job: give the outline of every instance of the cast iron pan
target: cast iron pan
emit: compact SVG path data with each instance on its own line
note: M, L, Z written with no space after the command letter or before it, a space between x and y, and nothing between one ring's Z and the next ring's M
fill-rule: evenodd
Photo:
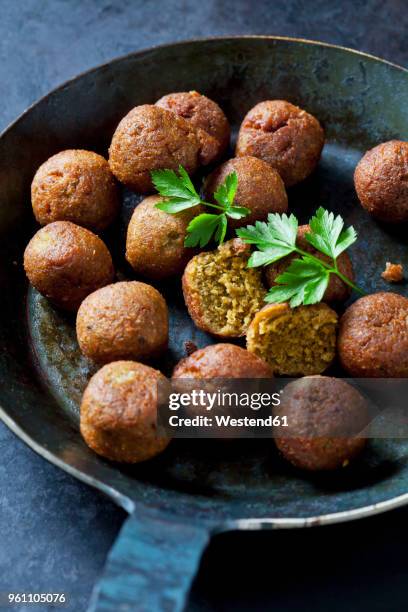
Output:
M35 104L4 132L0 140L0 295L0 416L9 427L42 456L82 480L102 490L131 514L109 556L104 576L94 592L91 610L181 610L203 551L212 533L229 529L253 529L298 527L347 520L379 512L408 502L408 440L374 440L356 466L339 474L304 476L282 462L270 442L245 440L240 443L201 440L173 442L162 456L144 465L129 467L109 463L88 450L78 432L78 401L93 366L79 354L74 332L74 320L49 307L46 300L27 287L22 265L23 248L35 230L28 191L35 169L50 155L67 148L86 148L105 154L117 123L134 105L152 102L168 92L196 89L219 102L235 127L254 103L269 98L283 98L308 109L323 122L328 140L319 168L313 177L289 192L291 209L305 222L319 204L339 213L360 232L360 240L352 250L358 281L368 292L390 289L379 277L386 260L406 262L406 228L391 229L373 222L357 203L352 181L353 169L364 151L377 143L394 138L408 139L408 73L404 69L360 53L319 43L267 37L242 37L197 41L166 46L126 56L73 79ZM178 281L159 286L170 303L171 337L169 357L160 365L167 373L184 352L183 341L190 340L203 347L213 340L196 329L185 312ZM123 232L137 197L125 192L122 218L105 237L114 252L120 276L130 275L123 263ZM405 285L396 289L407 294Z

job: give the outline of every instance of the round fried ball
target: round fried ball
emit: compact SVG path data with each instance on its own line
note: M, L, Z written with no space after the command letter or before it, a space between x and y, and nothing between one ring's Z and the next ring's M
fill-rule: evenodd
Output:
M262 283L260 269L247 267L250 252L250 247L239 239L234 239L222 244L214 251L200 253L191 259L187 265L183 275L182 282L185 302L190 315L197 327L218 337L238 337L244 334L255 313L261 308L266 291Z
M93 152L84 150L65 150L53 156L40 166L35 175L31 187L31 193L33 212L38 222L43 225L56 221L70 221L96 232L102 231L113 221L119 210L119 198L116 184L108 163L103 157Z
M142 105L134 108L120 121L113 136L109 151L109 163L111 170L117 179L133 190L143 193L154 191L150 174L152 170L163 169L177 170L181 164L189 174L194 172L201 162L200 155L201 145L195 128L185 119L157 106L151 105Z
M223 378L227 379L232 378L242 379L263 378L271 378L273 374L271 367L262 359L246 350L236 345L225 343L219 343L197 350L189 356L181 360L176 366L173 373L173 378L187 378L204 379Z
M96 291L87 297L82 303L78 311L76 325L77 337L80 348L84 354L95 362L102 363L123 359L147 360L160 354L166 350L168 341L168 314L166 302L160 293L154 288L147 284L135 281L114 283Z
M39 230L30 241L25 250L24 257L24 268L31 284L43 295L49 299L60 308L71 311L77 310L83 300L92 292L112 282L114 277L114 270L110 253L102 240L90 231L84 228L67 221L57 221L47 225Z
M280 304L270 304L266 306L255 315L247 331L247 349L262 358L270 364L274 373L286 376L300 376L320 374L330 366L335 357L336 343L337 313L324 303L292 308L286 303Z
M310 376L299 379L288 384L281 395L281 404L274 408L274 416L286 416L288 426L279 430L285 433L285 437L278 435L275 439L276 444L282 455L296 467L306 470L331 470L346 466L361 452L365 445L364 430L367 426L369 420L367 403L363 396L352 386L345 381L337 378L318 376Z
M338 350L341 363L350 375L356 377L389 378L396 378L408 377L408 298L389 292L381 292L362 297L352 304L341 317L338 340Z
M407 181L408 169L408 142L393 140L381 144L367 151L356 167L354 175L355 188L359 199L363 207L376 218L385 222L396 223L408 220L408 185Z
M127 230L126 253L126 258L136 273L151 279L158 280L182 273L188 261L194 254L195 250L184 246L184 242L188 225L195 215L199 214L198 206L176 214L170 214L158 209L155 205L164 200L159 196L150 196L143 199L134 211Z
M261 102L249 111L242 122L238 137L236 148L236 156L254 156L264 160L277 170L287 187L291 186L303 180L313 172L319 160L324 144L324 132L318 120L312 115L298 107L284 100L271 100Z
M188 121L197 131L202 147L203 163L207 164L219 159L228 147L230 138L230 128L229 123L224 113L217 103L196 91L172 93L164 96L157 101L156 105L167 110L172 112Z
M170 442L169 438L158 436L156 423L157 417L157 386L159 382L166 382L166 378L158 371L143 364L131 361L116 361L101 368L90 380L82 398L80 413L80 431L87 445L98 454L110 460L129 463L136 463L148 460L162 452Z
M288 205L287 195L284 184L277 171L264 161L255 157L247 156L230 159L211 173L204 183L205 198L210 201L214 201L213 194L225 180L228 175L234 172L237 174L238 184L234 205L249 208L250 214L238 220L229 219L230 226L235 228L253 223L257 220L266 220L268 213L283 213L287 211Z
M336 275L331 274L328 286L324 294L323 301L328 302L343 302L347 300L351 293L351 288ZM300 257L297 253L286 257L270 265L265 268L265 277L268 288L275 285L275 279L286 271L290 264L295 259ZM331 259L315 249L307 240L305 236L310 230L309 225L303 225L298 228L296 244L301 249L328 263L331 263ZM354 280L354 273L352 263L348 254L344 251L337 259L337 263L340 273L352 281Z

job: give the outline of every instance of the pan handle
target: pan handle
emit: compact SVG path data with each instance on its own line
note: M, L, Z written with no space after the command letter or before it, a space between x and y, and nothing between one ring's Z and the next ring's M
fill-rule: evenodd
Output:
M141 508L136 508L135 512L127 519L109 553L103 574L93 591L88 612L176 612L183 610L194 578L197 572L201 558L210 538L209 531L203 527L174 521L167 516Z

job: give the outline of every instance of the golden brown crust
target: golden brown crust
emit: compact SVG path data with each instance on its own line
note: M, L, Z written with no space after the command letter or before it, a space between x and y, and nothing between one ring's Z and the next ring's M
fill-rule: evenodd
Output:
M408 184L407 180L408 170L408 142L393 140L378 145L365 153L363 157L357 165L354 174L354 181L357 194L362 206L371 214L380 220L388 222L395 223L408 220Z
M324 131L316 118L300 108L284 100L270 100L261 102L249 111L242 122L238 137L236 148L236 156L254 156L264 160L279 172L286 186L291 186L303 180L313 172L319 160L324 143Z
M159 292L148 284L134 281L111 284L89 295L81 305L78 312L76 325L78 342L83 353L92 360L101 363L123 359L148 360L160 354L166 350L168 341L168 315L166 302Z
M337 276L332 274L323 299L324 302L342 302L347 300L350 296L351 292L351 288L347 285ZM265 268L265 279L268 287L274 286L276 277L283 273L294 259L300 256L296 254L292 254L270 265ZM326 262L331 262L330 258L317 251L305 238L305 234L310 231L309 225L303 225L298 227L297 240L298 247ZM338 266L341 273L352 281L354 280L354 272L351 260L347 253L343 252L337 259Z
M166 278L182 273L187 263L195 253L195 249L187 248L184 245L188 223L201 211L200 207L184 211L177 214L169 214L156 208L156 204L164 199L159 196L149 196L140 202L134 211L127 230L126 253L126 258L136 273L148 278L157 280Z
M70 221L97 232L104 230L113 221L119 210L119 198L116 184L107 161L101 156L91 151L79 150L65 150L51 157L39 167L34 177L31 188L32 205L34 214L38 222L43 225L56 221Z
M92 292L112 282L114 277L114 270L111 256L107 248L101 239L87 229L66 221L58 221L49 224L38 231L30 241L25 250L24 257L24 267L31 284L42 294L62 309L73 311L77 310L84 298Z
M249 215L239 220L229 219L229 225L234 228L253 223L257 220L266 220L268 213L283 213L287 211L288 203L287 196L284 184L277 171L264 161L254 157L246 156L231 159L221 165L208 176L204 185L205 198L209 201L213 201L213 194L230 173L237 172L238 184L234 205L246 207L251 211Z
M244 349L236 345L225 343L218 343L195 351L189 356L181 360L176 366L173 373L173 378L196 378L201 379L224 378L252 379L253 378L271 378L273 375L272 370L268 364L260 358Z
M340 321L338 341L338 349L340 360L344 368L354 377L408 377L408 299L395 293L380 292L362 297L351 305L345 312Z
M230 134L230 128L228 120L220 107L214 101L195 91L172 93L164 96L157 101L156 105L180 116L187 120L197 130L202 146L201 156L203 165L213 162L222 156L229 144Z
M347 466L364 448L366 441L361 435L368 423L368 408L365 400L356 389L343 380L330 377L312 376L299 379L288 384L281 396L281 404L274 408L274 416L286 416L288 425L285 429L285 437L279 436L275 438L276 445L284 457L298 468L311 471L322 470L331 470Z
M262 284L260 271L254 268L247 268L247 262L250 255L250 247L239 239L233 239L221 245L214 251L201 253L192 258L187 265L182 278L182 283L184 298L188 311L196 326L219 338L236 337L244 335L247 327L255 312L262 306L264 296L266 292Z
M113 136L109 151L109 164L112 172L119 180L131 189L143 193L154 191L150 171L158 169L170 169L177 170L181 164L189 174L194 172L198 167L201 144L195 128L186 120L168 111L153 105L142 105L134 108L121 120Z
M279 304L269 304L260 310L253 319L247 330L247 349L261 357L270 364L275 374L286 376L300 376L320 374L330 366L335 356L337 319L337 314L326 304L322 303L292 308L286 303Z
M150 459L164 450L170 442L169 438L157 436L157 386L160 381L164 383L167 379L158 371L140 363L129 361L116 361L101 368L90 380L82 398L80 420L81 433L88 446L97 453L113 461L136 463Z

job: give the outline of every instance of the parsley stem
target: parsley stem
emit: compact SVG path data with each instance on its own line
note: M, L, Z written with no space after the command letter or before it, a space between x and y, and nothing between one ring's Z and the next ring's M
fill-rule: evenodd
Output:
M361 295L367 295L366 292L353 283L350 279L341 273L338 268L336 259L332 260L334 265L334 266L307 252L295 246L294 250L303 256L305 256L313 260L327 269L331 273L336 274L343 282L349 286L354 290Z
M224 214L226 211L226 209L224 207L211 203L203 201L201 201L200 204L209 207L217 209L223 212Z
M340 279L354 290L361 295L367 295L367 293L356 285L349 279L340 272L337 267L337 263L335 261L335 267L334 271Z

